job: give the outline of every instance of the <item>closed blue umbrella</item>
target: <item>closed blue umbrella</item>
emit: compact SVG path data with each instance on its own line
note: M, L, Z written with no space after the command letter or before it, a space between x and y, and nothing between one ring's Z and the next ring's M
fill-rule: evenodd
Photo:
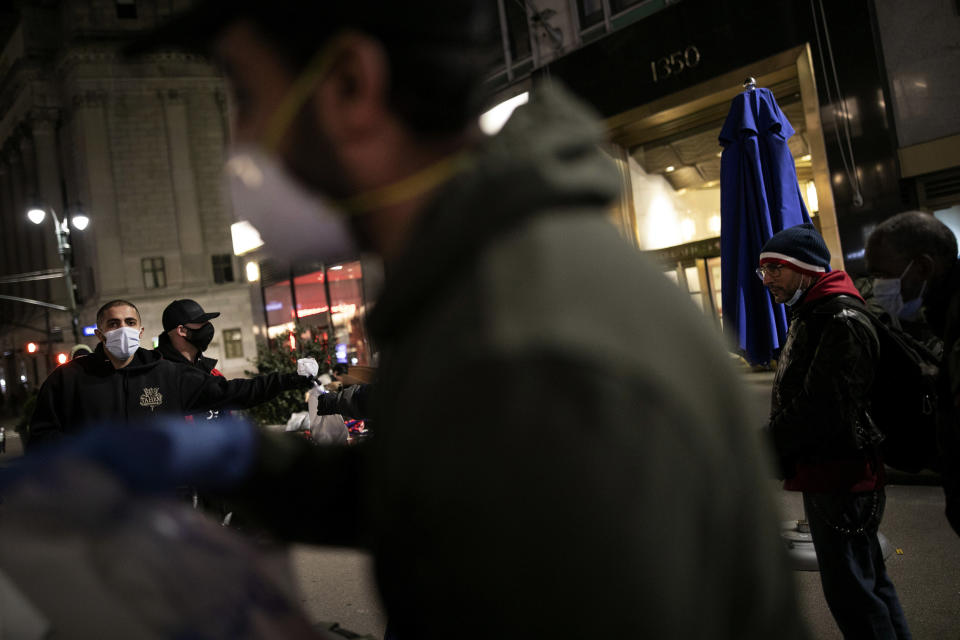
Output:
M773 302L755 273L761 248L773 234L785 228L811 221L801 196L793 158L787 143L794 130L778 106L771 91L761 88L749 88L734 99L719 137L723 149L721 163L721 257L723 331L733 339L737 349L750 364L763 364L770 361L785 339L787 325L784 307Z

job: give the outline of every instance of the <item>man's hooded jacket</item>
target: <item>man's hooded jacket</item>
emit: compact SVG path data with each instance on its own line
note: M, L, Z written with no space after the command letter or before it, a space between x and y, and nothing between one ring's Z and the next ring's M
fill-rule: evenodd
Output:
M240 494L269 527L293 540L366 546L374 556L379 587L397 637L430 640L438 638L803 638L767 481L768 469L720 338L704 316L609 223L609 209L620 190L620 176L601 146L604 132L583 108L556 87L539 87L529 105L517 109L501 133L467 158L468 168L442 187L422 213L404 257L388 266L389 279L368 324L382 354L372 414L379 428L369 443L348 447L318 447L263 433L257 467Z

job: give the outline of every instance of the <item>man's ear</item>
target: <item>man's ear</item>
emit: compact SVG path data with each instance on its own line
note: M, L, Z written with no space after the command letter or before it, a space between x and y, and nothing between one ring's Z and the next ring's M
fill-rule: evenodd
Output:
M916 275L921 279L925 281L930 279L935 275L936 267L936 263L932 256L925 253L914 258L914 263L916 270Z
M326 134L342 142L364 136L377 127L388 114L387 100L390 79L389 62L381 43L361 34L345 34L337 43L328 77L318 85L313 105L319 119L327 124Z
M103 332L98 328L97 327L94 331L95 335L98 339L101 342L105 342L105 336Z

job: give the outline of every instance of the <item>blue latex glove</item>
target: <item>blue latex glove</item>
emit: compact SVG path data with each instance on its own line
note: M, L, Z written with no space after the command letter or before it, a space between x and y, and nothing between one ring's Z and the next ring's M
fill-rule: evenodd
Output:
M18 482L43 478L45 468L72 460L84 460L94 462L120 478L134 490L152 492L187 485L216 490L228 489L242 481L253 465L256 453L258 438L255 426L235 418L193 424L173 417L142 425L114 426L101 426L88 429L78 436L44 448L19 459L0 472L0 490Z

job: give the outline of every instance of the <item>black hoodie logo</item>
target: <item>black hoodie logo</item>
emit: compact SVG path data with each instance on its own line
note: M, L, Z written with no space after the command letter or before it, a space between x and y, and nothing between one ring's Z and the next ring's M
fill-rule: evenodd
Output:
M149 407L152 413L154 409L162 404L163 398L159 391L159 388L144 388L142 395L140 397L140 405L143 407Z

